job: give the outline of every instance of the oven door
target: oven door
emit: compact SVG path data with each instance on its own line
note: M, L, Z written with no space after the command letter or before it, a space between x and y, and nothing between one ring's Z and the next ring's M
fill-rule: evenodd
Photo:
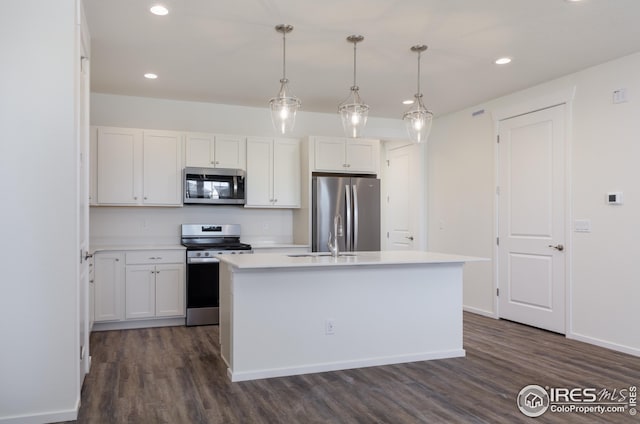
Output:
M186 301L187 305L186 326L205 325L219 324L219 260L215 258L187 258L187 265L186 280L187 292Z

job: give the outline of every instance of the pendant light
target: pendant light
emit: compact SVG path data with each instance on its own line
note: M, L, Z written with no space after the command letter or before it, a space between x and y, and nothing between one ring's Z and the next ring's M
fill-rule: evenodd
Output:
M359 93L359 88L356 83L356 49L357 43L363 41L364 37L360 35L350 35L346 40L354 45L354 60L353 85L350 93L346 100L340 104L338 111L341 117L344 130L347 137L358 138L362 130L365 127L368 115L369 106L362 102Z
M415 95L415 100L411 108L403 116L410 139L415 143L420 143L426 141L431 130L433 115L433 113L426 108L423 102L420 90L420 65L421 53L427 50L427 45L414 45L410 50L418 53L418 67L417 92Z
M271 111L272 121L275 129L282 134L290 133L294 128L296 113L301 106L301 101L290 93L288 87L288 80L286 77L286 34L293 30L293 26L284 24L275 26L275 30L283 35L283 76L280 80L281 86L277 97L271 99L269 103Z

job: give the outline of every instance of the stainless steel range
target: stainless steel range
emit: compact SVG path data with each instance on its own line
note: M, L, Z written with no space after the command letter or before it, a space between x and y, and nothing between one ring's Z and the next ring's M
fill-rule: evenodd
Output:
M186 291L187 307L186 326L219 324L219 260L214 256L224 254L240 254L253 253L251 245L240 242L241 225L199 224L183 224L181 242L187 248L186 253L187 268L186 273Z

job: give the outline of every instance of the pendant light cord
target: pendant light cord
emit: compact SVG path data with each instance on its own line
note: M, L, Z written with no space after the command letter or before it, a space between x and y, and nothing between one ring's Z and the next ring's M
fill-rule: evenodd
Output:
M283 36L283 80L286 80L286 30L282 32Z
M420 89L420 71L421 55L421 51L418 51L418 65L417 84L417 95L419 95L421 94Z
M357 42L354 42L354 63L353 70L354 68L353 80L353 82L354 80L352 89L353 88L357 87L356 82L356 52Z

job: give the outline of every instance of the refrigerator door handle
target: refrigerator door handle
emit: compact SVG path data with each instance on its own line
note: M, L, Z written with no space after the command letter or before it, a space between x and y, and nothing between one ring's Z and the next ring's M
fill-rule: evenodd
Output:
M352 184L353 202L353 238L352 251L358 251L358 230L359 212L358 203L357 186Z
M351 202L351 191L349 185L345 185L346 214L346 223L345 246L345 251L352 251L351 243L352 237L352 218L351 213L352 209Z

